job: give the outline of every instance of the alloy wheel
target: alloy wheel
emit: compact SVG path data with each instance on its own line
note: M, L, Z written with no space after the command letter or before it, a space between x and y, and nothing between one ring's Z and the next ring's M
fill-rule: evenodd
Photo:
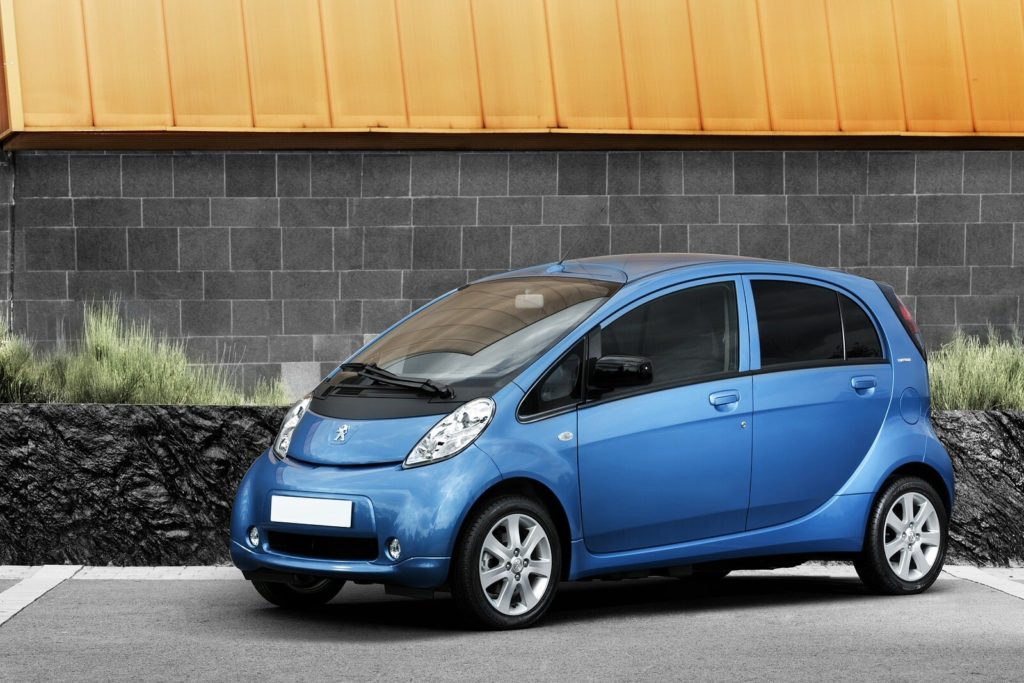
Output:
M939 554L941 539L941 519L934 507L924 495L912 490L900 496L892 503L885 519L883 543L883 553L893 573L902 580L909 582L917 581L926 576L935 563Z
M532 517L525 514L513 513L503 517L491 527L484 540L479 559L479 579L485 595L493 608L502 614L512 616L524 614L534 608L544 596L551 580L552 562L552 551L548 536L542 526Z

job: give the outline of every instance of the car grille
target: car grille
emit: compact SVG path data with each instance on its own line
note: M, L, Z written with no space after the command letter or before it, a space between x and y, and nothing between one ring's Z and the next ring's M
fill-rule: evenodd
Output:
M273 551L293 555L318 559L349 560L372 560L378 557L377 538L357 538L311 535L274 531L269 531L268 536L268 546Z

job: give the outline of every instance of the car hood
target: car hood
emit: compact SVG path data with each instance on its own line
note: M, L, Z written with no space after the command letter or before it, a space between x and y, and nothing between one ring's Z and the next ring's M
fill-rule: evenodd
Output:
M402 462L416 444L444 415L428 415L393 419L349 420L321 416L308 411L296 429L288 453L289 457L313 464L328 465L370 465Z

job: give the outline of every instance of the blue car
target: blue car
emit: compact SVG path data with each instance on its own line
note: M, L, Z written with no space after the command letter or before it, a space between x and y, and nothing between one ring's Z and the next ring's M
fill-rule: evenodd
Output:
M232 559L264 598L285 608L318 605L334 598L346 580L384 584L391 591L415 596L449 590L460 612L477 627L501 629L530 626L549 610L560 581L664 575L691 581L722 579L731 569L793 566L810 559L851 559L868 590L893 595L924 592L935 580L943 563L955 490L950 459L932 430L925 346L911 314L888 285L840 272L782 262L701 254L638 254L566 261L492 276L451 291L412 313L354 354L288 412L275 441L244 476L232 511Z

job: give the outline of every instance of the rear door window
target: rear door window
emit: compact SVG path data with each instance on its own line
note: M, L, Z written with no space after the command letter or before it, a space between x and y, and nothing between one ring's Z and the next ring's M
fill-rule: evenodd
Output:
M842 325L836 293L832 290L790 281L757 280L752 283L760 343L762 367L799 363L809 363L844 359Z
M755 280L751 284L756 309L762 368L799 364L825 364L883 357L880 341L874 325L861 307L846 296L827 288L791 281Z

